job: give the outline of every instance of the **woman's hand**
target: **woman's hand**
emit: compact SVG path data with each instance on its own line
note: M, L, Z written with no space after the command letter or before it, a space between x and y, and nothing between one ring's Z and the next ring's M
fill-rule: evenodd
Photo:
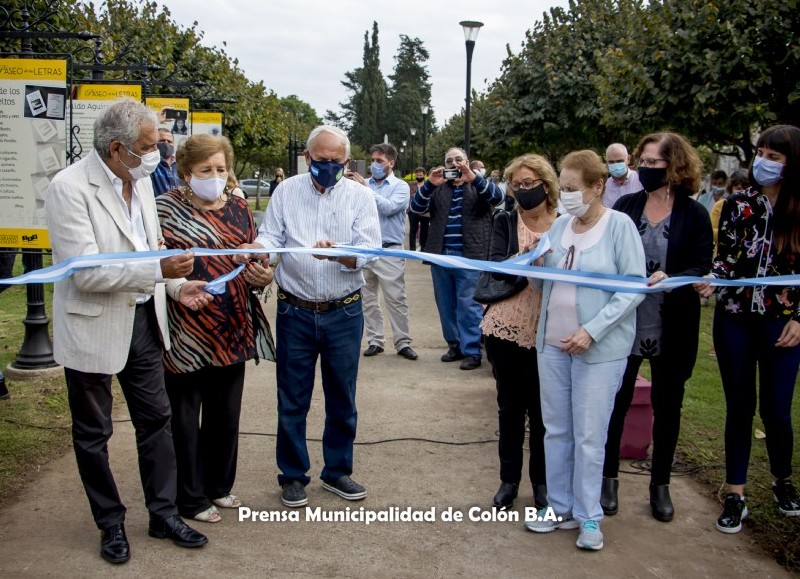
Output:
M272 267L264 266L256 262L250 262L242 273L245 279L250 285L258 287L265 287L272 283L274 274Z
M180 287L180 292L177 300L183 305L195 311L202 309L214 299L212 295L203 290L207 282L200 280L185 281Z
M593 340L586 330L581 326L576 332L569 336L560 340L563 345L561 349L564 352L573 355L581 355L587 351Z
M777 347L791 348L800 344L800 323L794 320L790 320L784 327L775 345Z
M657 271L652 274L648 280L647 285L649 288L660 282L668 278L669 277L665 272L661 271ZM700 284L695 284L698 285Z
M698 282L693 284L693 289L702 297L706 298L712 295L716 288L712 286L710 282ZM716 275L708 274L704 278L716 279Z

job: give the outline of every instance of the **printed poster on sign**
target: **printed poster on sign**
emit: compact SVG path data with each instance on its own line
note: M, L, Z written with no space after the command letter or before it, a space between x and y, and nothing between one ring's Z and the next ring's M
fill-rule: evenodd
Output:
M220 137L223 133L223 113L218 111L192 111L190 116L192 129L192 134L209 134Z
M104 110L119 100L125 98L141 101L142 95L142 85L128 84L120 85L87 83L83 84L73 85L71 91L72 100L71 123L73 127L73 139L72 144L73 162L87 155L93 148L94 122Z
M192 126L189 113L190 109L190 99L183 97L145 97L145 105L157 112L159 119L159 129L167 129L172 132L176 148L192 134Z
M48 185L55 174L66 166L67 152L66 126L67 108L67 61L52 59L27 59L5 58L0 60L0 247L49 248L44 211Z

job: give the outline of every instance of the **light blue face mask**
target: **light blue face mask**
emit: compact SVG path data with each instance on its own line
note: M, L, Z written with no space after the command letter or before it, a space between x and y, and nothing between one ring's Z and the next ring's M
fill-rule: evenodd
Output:
M627 175L628 169L627 165L623 161L618 163L612 163L608 165L609 171L612 176L616 178L621 178Z
M385 178L388 175L384 167L380 162L374 161L370 166L371 175L376 179L380 180Z
M762 186L769 186L774 185L782 179L782 174L784 167L782 163L758 156L753 160L753 178Z

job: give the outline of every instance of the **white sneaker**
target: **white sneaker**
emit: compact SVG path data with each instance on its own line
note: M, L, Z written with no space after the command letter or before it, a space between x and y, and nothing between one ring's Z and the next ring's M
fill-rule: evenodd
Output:
M576 543L577 548L591 550L601 550L603 547L603 534L600 530L600 526L598 521L590 519L582 522L580 525L580 533Z
M570 516L558 516L554 515L550 506L539 510L538 511L535 519L525 521L524 525L527 530L537 533L548 533L559 529L574 529L578 527L578 522Z

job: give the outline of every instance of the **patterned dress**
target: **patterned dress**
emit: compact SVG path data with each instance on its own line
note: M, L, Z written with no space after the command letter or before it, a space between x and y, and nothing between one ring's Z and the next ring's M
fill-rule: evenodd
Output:
M662 348L662 312L664 301L664 292L648 293L637 309L637 316L636 335L631 354L648 358L660 355ZM671 215L653 226L643 212L638 228L644 249L646 262L646 274L648 278L657 271L666 269L666 261Z
M800 255L786 251L779 254L773 249L773 209L766 196L757 190L751 188L726 200L722 208L718 239L718 249L711 271L717 278L732 279L795 275L800 273ZM794 319L800 321L800 286L742 286L738 287L724 287L719 290L718 302L727 315L762 315L770 319Z
M274 360L274 345L269 325L257 299L243 276L239 275L226 284L226 291L201 310L194 311L173 300L168 300L168 314L171 349L164 354L165 370L174 373L193 372L207 366L227 366L255 358ZM184 199L180 189L174 189L158 197L156 202L166 248L171 249L209 248L214 249L233 249L244 243L251 243L256 237L255 224L247 202L232 195L223 207L217 210L200 210ZM238 267L231 256L195 257L194 270L186 279L210 281Z

